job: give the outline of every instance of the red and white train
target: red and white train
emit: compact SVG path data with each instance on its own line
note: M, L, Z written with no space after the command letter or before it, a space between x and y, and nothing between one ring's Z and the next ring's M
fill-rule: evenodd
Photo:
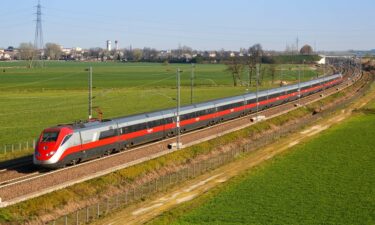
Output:
M176 125L176 109L165 110L128 116L124 117L100 121L93 121L84 123L60 125L43 130L38 140L33 157L34 164L44 167L53 168L59 168L70 164L74 164L137 145L158 140L175 135L177 130ZM342 82L343 78L341 74L336 74L305 82L262 91L258 92L258 96L254 93L250 93L238 96L220 99L181 107L180 112L180 128L181 132L186 132L208 126L225 120L229 120L247 114L253 113L257 110L261 110L279 105L302 97L315 93L336 85Z

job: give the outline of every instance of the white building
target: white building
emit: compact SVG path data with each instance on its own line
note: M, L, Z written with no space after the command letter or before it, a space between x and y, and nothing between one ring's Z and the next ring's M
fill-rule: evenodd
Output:
M106 42L106 47L107 51L111 51L111 42L112 41L108 40Z
M322 58L316 63L323 65L321 64L326 64L326 56L324 55L318 55Z

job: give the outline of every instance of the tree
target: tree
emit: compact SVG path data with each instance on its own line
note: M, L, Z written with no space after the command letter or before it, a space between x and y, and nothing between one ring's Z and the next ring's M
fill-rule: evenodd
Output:
M310 55L314 52L313 51L312 47L308 45L304 45L300 50L300 54L305 55Z
M88 52L88 54L91 58L95 58L97 59L101 58L102 52L103 54L103 49L101 48L90 48Z
M133 51L134 61L140 61L142 59L143 53L141 49L134 49Z
M45 47L45 55L48 57L53 60L57 60L61 58L62 52L61 48L58 44L52 43L47 43Z
M35 47L30 43L21 43L19 47L19 51L20 59L22 60L26 60L28 63L28 68L32 68L32 62L34 58L35 58L37 53Z
M235 86L237 86L239 81L241 81L241 77L240 76L242 73L244 69L244 65L243 65L238 57L232 57L229 62L226 63L227 67L227 69L226 70L230 72L232 76L233 80L234 87Z
M276 72L276 64L270 64L270 70L272 82L273 85L274 83Z
M157 50L152 48L146 47L144 47L142 53L142 60L145 61L149 61L147 62L154 61L155 61L157 56Z
M255 71L256 65L256 64L261 63L261 58L263 54L263 50L261 45L259 44L254 44L253 46L248 49L248 55L246 60L246 64L248 68L250 74L249 80L251 86L251 84L253 75Z

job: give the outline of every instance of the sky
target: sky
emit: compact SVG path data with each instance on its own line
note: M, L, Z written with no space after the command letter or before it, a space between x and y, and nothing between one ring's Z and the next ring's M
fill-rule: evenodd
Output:
M344 50L355 49L360 50L375 49L375 21L374 16L375 0L317 0L313 1L297 0L189 0L185 1L171 0L41 0L42 8L42 22L44 43L50 42L57 43L66 47L100 47L105 48L105 40L118 40L120 49L131 46L135 48L151 47L159 49L170 49L185 45L199 50L237 50L249 47L256 43L262 44L263 48L269 50L285 50L286 46L295 44L298 36L300 47L304 44L309 44L318 50ZM0 0L0 48L11 46L17 47L22 42L34 42L36 11L37 0Z

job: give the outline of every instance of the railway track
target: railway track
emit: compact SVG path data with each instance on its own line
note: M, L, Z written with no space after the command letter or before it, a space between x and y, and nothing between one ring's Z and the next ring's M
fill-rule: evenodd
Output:
M0 197L3 201L0 205L1 208L34 197L87 180L104 175L109 173L171 152L166 146L172 142L174 142L175 138L170 138L138 147L119 153L86 162L81 164L52 171L46 171L36 170L35 167L22 173L22 168L27 168L22 166L4 169L0 174ZM251 125L248 119L255 115L249 115L215 125L181 135L181 139L185 146L193 145L233 131L238 130ZM268 118L274 117L292 110L296 108L295 105L297 102L304 105L321 99L321 93L318 93L278 106L258 112ZM353 81L346 81L340 85L326 90L323 95L328 96L354 83ZM8 179L4 178L6 173L8 173ZM9 177L9 173L13 171L13 175Z

